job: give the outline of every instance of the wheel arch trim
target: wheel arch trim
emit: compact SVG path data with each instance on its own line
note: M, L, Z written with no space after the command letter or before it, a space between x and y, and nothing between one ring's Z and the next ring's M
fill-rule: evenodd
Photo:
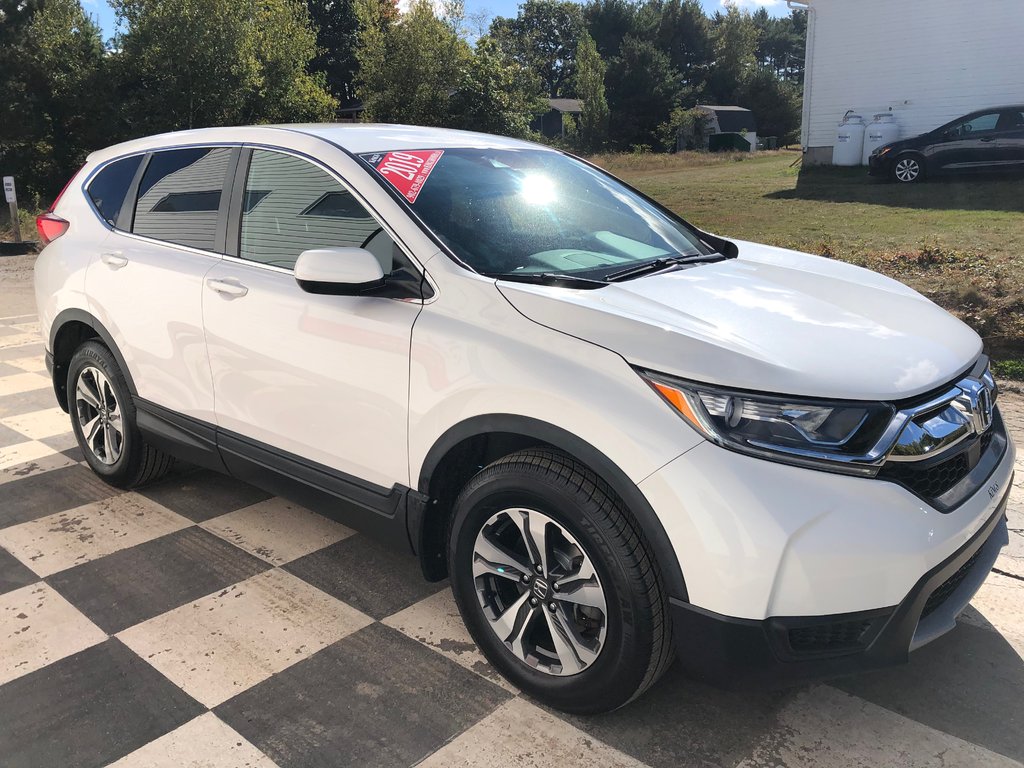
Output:
M449 453L467 440L493 433L507 433L546 443L568 454L587 466L608 483L636 518L648 540L670 596L683 601L689 600L680 563L662 522L642 491L619 466L601 451L578 436L558 426L530 417L513 414L489 414L469 418L452 426L437 439L427 453L420 466L417 488L421 494L429 495L434 474ZM410 531L412 541L418 541L418 531Z
M52 376L54 389L61 407L67 410L66 393L60 383L58 376L66 375L66 371L56 358L56 342L63 328L73 321L89 326L108 349L114 357L124 377L130 393L133 397L139 395L136 388L129 369L111 334L100 321L87 311L77 308L70 308L62 311L55 317L50 327L50 332L47 344L48 351L55 355Z

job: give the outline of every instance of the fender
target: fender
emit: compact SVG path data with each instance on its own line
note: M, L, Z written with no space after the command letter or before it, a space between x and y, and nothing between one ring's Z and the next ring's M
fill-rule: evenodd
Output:
M63 381L66 377L66 369L57 356L56 341L62 328L70 322L80 322L90 327L113 355L121 371L131 394L137 396L137 390L127 365L110 332L90 312L77 308L69 308L58 313L51 325L47 348L48 352L54 355L52 374L54 390L61 407L67 412L67 397Z
M533 418L511 414L488 414L469 418L449 428L433 445L424 459L419 472L418 489L424 495L429 494L432 475L449 451L464 440L488 433L507 433L543 442L563 451L585 464L606 481L624 502L641 526L653 549L653 553L670 596L683 601L688 600L684 577L675 551L657 514L638 487L614 462L593 446L567 430ZM419 531L410 531L412 541L419 541Z

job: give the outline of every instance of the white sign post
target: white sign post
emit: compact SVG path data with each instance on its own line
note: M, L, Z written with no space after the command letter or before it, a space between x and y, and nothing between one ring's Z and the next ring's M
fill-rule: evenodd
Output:
M15 242L23 242L20 227L18 212L17 199L14 178L6 175L3 179L4 192L6 201L9 205L11 219Z

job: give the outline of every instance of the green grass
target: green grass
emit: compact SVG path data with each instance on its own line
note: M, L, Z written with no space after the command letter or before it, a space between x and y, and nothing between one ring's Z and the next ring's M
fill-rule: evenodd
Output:
M936 181L914 186L899 186L868 179L865 169L809 168L790 167L798 154L782 150L750 156L685 153L674 155L603 155L592 159L699 226L712 232L833 257L881 271L914 287L969 323L983 337L1003 376L1024 379L1024 179L987 179Z

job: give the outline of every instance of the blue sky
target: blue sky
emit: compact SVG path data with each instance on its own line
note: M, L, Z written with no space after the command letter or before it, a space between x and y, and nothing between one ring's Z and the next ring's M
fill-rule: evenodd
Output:
M464 0L467 14L474 15L483 14L489 17L498 16L514 16L521 0ZM82 0L85 10L96 19L103 31L104 39L110 38L115 32L115 19L112 9L105 0ZM767 8L772 15L787 15L788 11L784 0L730 0L740 7L752 10L762 6ZM723 7L723 0L700 0L709 14Z

